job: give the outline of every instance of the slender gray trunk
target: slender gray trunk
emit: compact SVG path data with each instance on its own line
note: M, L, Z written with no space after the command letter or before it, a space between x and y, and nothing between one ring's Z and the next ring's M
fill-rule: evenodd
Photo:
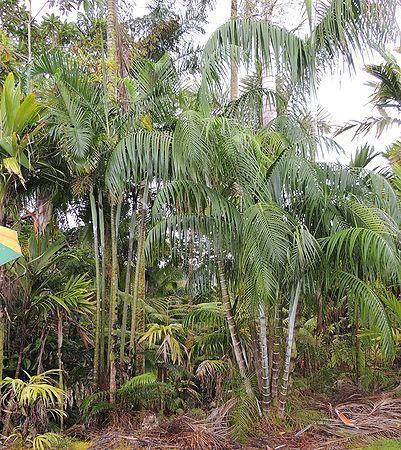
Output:
M246 372L246 366L243 355L240 342L237 333L227 287L225 277L223 264L219 256L217 262L218 274L220 283L221 297L229 329L235 357L244 386L246 392L249 397L254 398L255 396L249 379Z
M129 238L128 247L127 265L126 272L125 282L124 299L122 321L121 330L120 353L120 363L122 363L124 358L127 326L128 307L129 299L131 276L131 270L133 255L133 247L135 227L135 204L133 204L133 209L131 217Z
M260 336L261 353L262 361L262 407L265 412L269 409L271 400L270 393L270 384L269 363L268 350L267 331L266 333L267 326L265 308L265 306L262 301L259 306L259 314Z
M262 115L262 125L265 126L272 120L276 117L277 114L274 102L271 93L275 92L276 88L276 81L275 77L273 73L275 68L275 62L273 56L271 56L270 67L270 74L267 67L267 61L263 64L262 71L262 89L269 92L263 95ZM265 0L262 5L262 16L264 20L270 23L272 19L273 10L277 0Z
M231 57L231 70L230 91L231 101L237 100L239 96L239 74L238 76L239 71L238 64L233 55ZM231 0L231 19L238 19L238 0Z
M135 373L140 374L144 368L144 361L142 347L137 341L137 334L144 330L144 320L143 307L140 302L145 300L145 254L144 250L145 240L145 230L146 208L148 192L148 184L146 180L144 186L140 204L139 219L137 229L137 253L133 291L133 297L131 313L131 322L130 343L129 347L131 356L135 354Z
M4 351L5 331L5 313L3 305L0 304L0 379L1 381L3 376L4 358Z
M32 55L32 0L28 0L28 12L27 35L27 45L28 49L27 70L27 90L29 94L32 90L31 79Z
M291 362L294 337L295 323L301 288L301 282L299 281L296 287L294 296L290 310L288 325L287 341L286 348L286 353L284 365L280 396L279 401L279 412L282 417L284 414L288 391L290 371Z
M112 85L114 85L117 72L117 0L107 0L106 26L107 28L107 60L108 58L107 72L108 82ZM114 89L109 87L111 95L115 97L116 93Z
M272 372L271 395L272 399L276 398L278 394L279 367L280 365L280 349L281 335L280 318L281 304L278 304L278 298L274 308L274 338L273 345L272 368Z
M57 344L58 352L57 350L58 359L59 381L59 389L64 390L63 375L62 350L63 340L63 312L59 310L57 312ZM64 424L64 418L62 414L60 417L60 429L63 430ZM64 404L61 400L60 405L61 411L64 411Z
M112 257L112 267L110 293L110 306L109 337L108 335L109 343L109 383L110 403L115 403L116 389L117 391L116 356L117 330L117 300L118 278L118 264L117 243L116 239L117 235L116 224L116 209L118 212L118 205L116 208L111 202L111 235Z
M106 304L106 261L105 252L106 248L105 237L105 224L104 219L103 198L101 190L99 188L98 197L98 201L99 207L98 211L99 215L100 246L101 258L101 293L100 297L101 303L101 316L100 339L100 345L99 349L100 353L99 370L99 375L102 376L105 370L105 338Z
M45 326L42 331L40 339L41 339L41 344L38 356L37 371L37 375L41 374L43 371L43 356L47 338L49 331L46 326Z
M90 200L92 220L93 236L94 247L96 282L96 323L95 336L94 359L94 385L98 387L99 381L99 372L100 350L101 327L102 305L100 271L99 252L98 231L98 218L95 198L93 192L93 188L91 185L90 194Z
M188 248L188 278L187 282L188 300L188 304L191 306L193 303L193 298L192 293L189 287L192 280L192 278L194 270L194 262L193 264L194 256L194 246L193 233L190 233L189 237Z
M250 322L250 331L252 354L253 369L255 370L257 378L259 392L262 392L263 381L262 374L262 369L260 349L259 328L257 324L259 320Z

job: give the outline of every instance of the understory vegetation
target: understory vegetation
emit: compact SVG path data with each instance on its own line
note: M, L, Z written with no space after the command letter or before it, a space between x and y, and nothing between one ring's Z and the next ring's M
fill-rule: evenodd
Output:
M217 5L207 0L151 1L145 16L137 18L128 1L55 1L59 14L34 15L20 0L6 0L0 7L0 225L17 230L23 255L0 268L0 378L2 445L13 449L162 448L207 449L226 449L248 442L252 448L279 448L285 436L301 440L301 448L319 448L313 440L337 439L336 448L357 448L371 438L400 438L401 403L399 392L401 362L401 140L386 148L379 143L383 132L401 123L401 72L396 53L389 53L399 42L396 0L338 0L297 3L302 19L293 30L283 22L283 3L269 0L231 4L231 19L212 33L202 46L197 41ZM371 81L372 116L334 127L317 105L320 80L331 71L349 72L373 51L378 63L365 66ZM352 155L336 141L341 132L367 139ZM393 448L377 442L366 448ZM373 148L372 130L379 139Z

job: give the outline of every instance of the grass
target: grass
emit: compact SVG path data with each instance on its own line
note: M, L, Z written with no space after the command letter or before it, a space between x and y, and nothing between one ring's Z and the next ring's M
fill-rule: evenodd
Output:
M401 440L383 439L381 439L361 447L359 446L353 448L356 450L397 450L401 449Z
M71 450L87 450L91 445L91 443L89 442L75 442L77 443L73 443L71 447Z

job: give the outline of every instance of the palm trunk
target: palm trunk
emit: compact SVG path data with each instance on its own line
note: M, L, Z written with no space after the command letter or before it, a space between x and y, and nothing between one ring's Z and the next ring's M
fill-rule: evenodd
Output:
M28 11L27 34L28 55L27 60L27 88L28 94L32 92L31 82L31 78L32 56L32 0L28 0Z
M120 363L122 364L124 359L127 325L128 308L129 296L131 277L131 270L133 255L133 247L135 227L135 205L133 205L133 208L130 225L130 232L129 236L128 249L127 264L125 282L124 299L122 321L121 331L120 352Z
M262 116L262 125L265 126L272 120L277 116L276 109L268 92L266 95L263 95ZM262 88L267 91L274 92L276 89L276 80L274 75L272 74L269 75L267 67L267 61L266 61L262 68ZM267 22L271 22L272 18L273 10L277 0L263 0L262 5L263 10L262 13L263 19ZM270 63L270 66L274 68L275 66L275 61L272 55Z
M94 250L95 260L96 282L96 324L95 337L94 360L94 385L99 386L99 371L101 328L102 306L101 289L100 270L99 253L98 230L98 217L96 209L96 201L93 192L93 188L91 185L90 196L90 200L92 220Z
M262 362L262 407L265 412L269 409L271 400L270 393L270 382L269 365L268 348L267 333L266 331L267 327L265 310L265 306L262 302L259 306L259 315L260 335L260 339Z
M43 357L47 336L49 332L47 328L47 326L45 326L42 331L40 339L41 339L41 344L38 356L37 369L37 375L41 374L43 371Z
M221 297L228 325L235 357L244 386L246 392L249 397L254 398L255 396L249 379L246 372L246 365L243 356L240 343L235 326L234 319L226 283L223 264L219 256L217 262L218 275L220 283Z
M260 349L259 341L260 343L258 326L256 321L252 321L250 324L250 334L251 340L252 356L253 370L255 371L257 379L259 392L262 392L263 380L262 369Z
M279 403L279 412L281 416L284 416L285 407L287 398L289 381L292 353L294 338L295 323L301 288L301 284L300 280L297 284L293 300L290 311L288 325L288 329L286 351L281 388Z
M231 72L230 89L231 101L237 100L239 96L239 87L238 89L239 79L238 73L239 71L238 64L232 54L231 59ZM237 0L231 0L231 19L237 19L238 15L238 4Z
M115 231L116 245L118 245L119 231L119 226L121 217L122 203L122 199L120 199L117 203L114 227L115 225Z
M137 230L137 254L133 292L133 299L131 315L130 353L135 355L135 373L138 374L142 373L144 369L144 358L142 345L137 342L137 334L144 332L144 312L142 303L145 298L145 247L145 229L146 207L148 191L148 186L146 181L143 190L143 192L140 204L139 218Z
M272 368L272 372L271 395L272 399L277 398L278 392L279 369L280 365L280 352L281 334L280 317L281 305L277 301L274 308L274 338L273 347Z
M58 309L57 315L58 313L57 330L57 343L58 349L57 354L58 358L59 380L59 388L63 390L63 371L62 356L63 334L63 312ZM62 415L60 417L60 427L62 431L64 424L64 419ZM61 403L60 406L62 412L64 408L64 403Z
M107 75L108 87L109 93L111 97L116 99L116 86L117 64L117 0L107 0L107 12L106 16L107 38Z
M117 324L117 303L118 275L117 271L118 267L117 252L117 235L115 215L115 207L111 200L111 236L112 258L111 278L110 289L110 303L109 308L110 312L109 325L108 357L109 363L109 380L110 402L114 404L117 385L116 382L116 356L117 332L116 328ZM117 100L117 82L117 22L117 0L107 0L107 12L106 16L107 38L107 77L109 94L113 99Z
M321 291L319 290L316 295L317 299L317 304L318 308L317 315L317 326L316 330L317 336L321 334L323 330L323 304Z
M101 190L99 189L98 195L99 211L98 209L99 217L100 245L101 255L101 293L100 297L101 303L101 311L100 342L99 350L100 352L99 371L99 375L102 376L105 371L105 342L106 308L106 261L105 252L106 248L105 237L105 225L104 221L103 198Z
M354 331L355 353L355 365L356 383L359 389L361 389L361 374L362 370L361 345L361 341L359 335L359 321L360 323L359 314L359 308L358 303L359 302L355 301L354 308Z
M22 366L23 354L25 346L25 339L26 338L22 337L20 345L19 350L17 365L15 372L14 378L19 378L19 375L21 371Z
M194 256L194 247L193 236L192 232L189 236L188 249L188 280L187 284L188 298L188 303L190 306L193 305L193 297L189 287L191 282L194 270L194 266L193 262Z
M116 371L117 334L117 300L118 278L118 266L117 243L116 214L116 208L112 201L111 206L111 241L112 263L111 274L110 297L110 304L109 339L109 384L110 402L115 404L115 396L117 388Z
M5 311L5 307L1 298L0 299L0 382L3 378L4 360L5 329L5 318L6 314ZM3 424L3 433L8 434L11 430L11 414L9 406L11 402L11 397L7 404L6 408L6 412ZM4 287L4 267L0 265L0 288ZM1 207L0 211L2 211Z

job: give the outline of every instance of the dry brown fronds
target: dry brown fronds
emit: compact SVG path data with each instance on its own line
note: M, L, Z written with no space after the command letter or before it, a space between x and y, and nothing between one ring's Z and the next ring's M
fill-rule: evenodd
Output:
M316 444L315 449L327 449L334 448L338 449L347 442L354 439L368 441L378 438L397 438L401 437L401 398L396 397L391 393L378 396L364 397L355 397L343 403L334 406L330 405L328 406L331 418L312 425L297 433L298 437L307 432L316 439Z
M115 450L123 448L129 450L143 449L162 450L230 450L234 448L226 427L224 425L211 422L208 420L198 421L186 416L179 416L155 428L144 430L138 430L134 433L126 433L122 431L110 431L94 438L91 446L88 450Z

